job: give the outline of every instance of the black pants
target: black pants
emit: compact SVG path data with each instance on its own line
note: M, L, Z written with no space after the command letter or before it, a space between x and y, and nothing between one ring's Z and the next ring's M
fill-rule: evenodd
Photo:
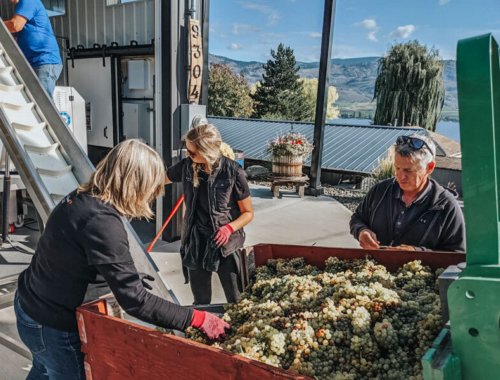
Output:
M237 262L238 257L234 256L240 253L237 251L225 258L221 258L217 273L219 277L222 286L228 303L236 303L240 301L241 295L239 272L239 266ZM188 269L191 289L194 296L194 304L198 305L211 304L212 290L211 284L212 272L204 269Z

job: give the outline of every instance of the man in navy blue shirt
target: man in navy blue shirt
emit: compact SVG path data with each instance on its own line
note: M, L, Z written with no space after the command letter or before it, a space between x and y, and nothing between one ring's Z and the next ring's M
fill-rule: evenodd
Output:
M5 23L8 30L16 36L18 44L21 49L49 95L52 98L56 82L59 77L63 67L58 45L46 10L41 0L11 0L12 3L17 5L13 18Z

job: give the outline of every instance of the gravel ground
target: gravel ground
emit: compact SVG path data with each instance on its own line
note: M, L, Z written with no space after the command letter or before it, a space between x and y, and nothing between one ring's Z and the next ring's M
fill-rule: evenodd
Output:
M357 207L365 197L366 193L362 192L358 190L349 190L338 188L328 185L324 185L325 189L325 196L328 196L334 198L348 208L351 212L355 211ZM263 186L271 187L271 181L263 179L259 180L249 180L249 184L250 183ZM294 188L292 187L281 186L281 189L288 190L294 190Z

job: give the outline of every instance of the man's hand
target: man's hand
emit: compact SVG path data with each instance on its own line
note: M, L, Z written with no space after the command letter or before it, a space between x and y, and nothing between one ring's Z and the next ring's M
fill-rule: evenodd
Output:
M377 239L377 238L376 234L372 231L368 229L367 229L360 231L359 238L359 242L362 248L365 249L379 249L380 247L380 243Z
M230 325L215 315L210 313L196 310L193 310L193 318L191 324L192 327L196 328L205 334L209 339L214 340L221 340L225 338L226 334L226 330L231 329Z
M143 273L139 273L139 277L143 285L143 287L149 290L151 290L153 289L151 285L144 281L146 280L151 281L155 281L154 277L150 276L149 274Z
M386 249L391 250L397 250L412 251L416 251L416 248L414 246L406 245L403 244L395 247L389 247Z

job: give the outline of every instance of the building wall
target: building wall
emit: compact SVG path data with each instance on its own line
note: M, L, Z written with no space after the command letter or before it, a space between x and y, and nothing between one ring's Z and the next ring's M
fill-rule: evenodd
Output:
M155 35L154 0L144 0L111 6L106 6L106 0L66 0L66 14L62 16L51 17L51 21L56 36L62 36L70 38L70 47L81 45L87 48L92 47L94 43L110 45L113 41L121 45L129 45L131 40L136 40L140 44L149 44ZM0 14L3 20L8 20L13 16L15 8L8 0L0 0Z
M110 45L113 41L121 45L129 45L131 40L135 40L140 44L146 44L151 43L155 33L154 0L146 0L112 6L106 6L106 0L66 0L66 15L51 18L52 23L56 36L62 36L70 38L70 47L81 45L86 48L91 48L94 43Z
M10 1L6 0L0 0L0 17L5 21L11 19L14 14L15 9L15 5L13 5Z

